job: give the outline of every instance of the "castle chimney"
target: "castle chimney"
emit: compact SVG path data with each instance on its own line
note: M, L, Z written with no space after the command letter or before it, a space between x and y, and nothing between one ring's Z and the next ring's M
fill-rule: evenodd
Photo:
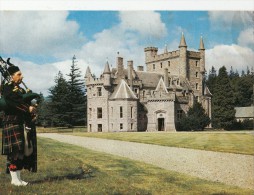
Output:
M144 67L142 66L137 66L137 71L144 71Z
M117 57L117 67L118 77L122 78L123 76L124 78L124 71L123 58L121 57Z
M164 70L164 82L167 89L169 87L168 74L168 70L166 67Z
M129 61L127 62L128 66L128 78L130 82L130 88L133 89L133 78L132 74L133 70L133 61Z

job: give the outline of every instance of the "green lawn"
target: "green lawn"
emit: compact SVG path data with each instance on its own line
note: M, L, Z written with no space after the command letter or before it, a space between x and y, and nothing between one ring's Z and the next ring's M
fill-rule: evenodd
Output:
M81 136L102 138L136 142L153 144L174 147L191 148L205 150L225 152L236 153L241 154L254 155L254 132L250 133L228 132L178 132L174 133L164 132L152 132L154 133L146 132L132 132L110 133L82 133L74 132L73 135Z
M178 173L166 170L150 165L127 159L85 149L71 145L58 142L43 138L38 138L38 171L36 174L27 172L24 172L23 177L25 181L30 181L32 185L25 187L15 187L10 184L10 176L4 173L5 161L5 156L0 156L0 195L13 194L67 194L88 194L99 195L110 194L114 195L121 194L135 194L146 195L150 194L157 195L177 195L175 194L190 195L228 194L250 195L254 194L254 191L230 186L219 183L204 180ZM91 174L81 174L81 169L86 170L91 169Z

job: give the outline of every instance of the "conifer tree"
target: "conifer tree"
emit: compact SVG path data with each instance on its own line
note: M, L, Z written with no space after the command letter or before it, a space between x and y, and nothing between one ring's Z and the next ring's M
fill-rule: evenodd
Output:
M205 112L204 108L202 107L201 103L197 102L197 100L195 100L193 105L194 106L190 108L185 116L180 120L178 130L186 131L195 130L204 130L204 128L210 124L210 119L209 117Z
M214 87L212 102L212 121L213 127L217 128L230 129L234 121L235 114L234 103L234 94L226 68L224 66L219 69L219 73L216 79L216 81Z
M67 81L64 79L63 74L59 71L58 75L55 78L55 86L51 87L49 90L50 95L49 96L50 102L49 100L48 107L50 115L48 117L52 118L51 119L52 124L55 126L65 126L69 125L69 117L68 113L70 110L70 106L68 100L69 89Z
M206 82L206 84L208 87L211 93L213 94L214 88L215 83L216 79L217 76L216 71L213 65L211 69L209 72L208 78Z
M81 72L79 68L77 66L75 54L72 59L72 63L71 67L70 72L67 76L69 77L68 83L69 89L68 100L70 107L70 109L68 113L69 115L69 124L73 126L76 125L85 125L86 120L86 104L85 89L85 85L83 79L81 79Z

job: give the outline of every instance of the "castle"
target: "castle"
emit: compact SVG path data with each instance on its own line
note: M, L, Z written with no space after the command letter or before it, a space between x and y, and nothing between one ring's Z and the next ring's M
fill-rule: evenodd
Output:
M85 79L87 90L87 120L88 132L105 132L138 131L176 131L176 125L179 120L188 110L193 104L195 98L201 103L207 114L211 117L211 94L208 88L203 83L205 71L205 50L202 36L200 39L199 51L188 51L184 35L182 34L178 50L168 52L166 46L163 54L158 54L158 48L154 47L148 47L144 49L145 55L146 72L143 66L137 66L137 70L134 70L133 61L127 61L127 68L125 68L123 58L118 56L116 67L111 70L107 61L103 72L99 79L93 76L89 67L86 69Z

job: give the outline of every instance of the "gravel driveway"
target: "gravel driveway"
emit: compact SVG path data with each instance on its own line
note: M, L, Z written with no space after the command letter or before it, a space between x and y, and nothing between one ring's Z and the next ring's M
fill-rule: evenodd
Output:
M122 141L110 140L95 138L82 137L52 133L44 133L37 136L49 138L62 142L76 145L98 151L120 156L154 165L165 169L179 172L198 177L204 179L221 182L230 185L238 186L244 188L254 189L254 156L217 152L188 149L162 146Z

